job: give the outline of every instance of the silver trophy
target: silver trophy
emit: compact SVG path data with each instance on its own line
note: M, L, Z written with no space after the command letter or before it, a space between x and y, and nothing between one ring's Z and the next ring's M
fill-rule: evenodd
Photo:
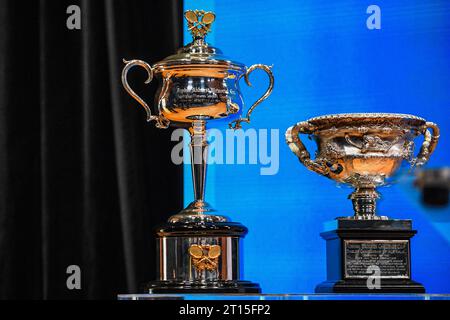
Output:
M187 128L191 136L190 146L192 174L195 198L187 207L170 217L166 224L157 229L158 271L157 280L148 284L148 291L152 293L171 292L260 292L259 285L242 279L240 256L242 241L248 230L242 224L230 221L228 217L221 215L205 201L205 191L208 143L206 136L206 126L208 122L225 118L233 129L239 129L242 122L249 123L251 114L256 107L271 94L275 81L269 66L257 64L247 68L244 64L229 59L223 56L220 50L207 44L205 38L215 19L215 13L200 10L189 10L184 13L189 28L194 40L174 54L151 66L142 60L127 61L122 73L123 86L129 94L143 106L147 113L147 120L156 122L157 128L166 128L170 126ZM127 82L128 71L135 66L140 66L148 72L147 84L155 77L160 85L152 108L134 92ZM251 106L243 118L244 101L238 84L242 78L250 86L249 74L258 69L266 72L269 78L269 85L264 94Z
M426 163L435 149L439 136L439 128L433 123L412 115L380 113L346 114L326 115L307 120L289 128L286 133L286 140L290 148L297 156L302 164L312 171L338 182L348 184L356 189L349 197L353 203L354 215L346 218L357 219L389 219L385 216L377 216L376 211L376 201L380 197L375 188L387 184L400 166L405 161L409 163L411 167L420 167ZM317 144L317 157L313 160L300 139L299 134L305 134L312 138ZM425 139L417 156L414 156L414 139L422 133Z

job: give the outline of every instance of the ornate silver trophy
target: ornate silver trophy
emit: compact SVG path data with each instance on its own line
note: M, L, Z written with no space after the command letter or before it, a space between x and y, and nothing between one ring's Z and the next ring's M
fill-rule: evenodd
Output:
M241 122L249 123L251 114L255 107L268 97L273 90L274 80L270 67L259 64L249 67L224 57L219 50L206 44L205 38L215 19L215 13L198 10L184 12L193 41L170 56L152 66L141 60L127 61L122 73L122 82L127 92L143 106L147 113L147 120L156 122L157 128L166 128L170 125L188 128L191 138L190 148L195 199L185 209L169 218L166 224L157 229L158 245L158 280L150 283L147 288L150 293L165 292L260 292L259 284L241 280L240 252L242 239L247 232L247 228L239 223L230 221L227 217L220 215L204 200L208 143L206 137L206 125L209 120L224 119L230 121L230 127L237 129L241 127ZM126 80L128 71L135 66L141 66L148 72L147 84L155 77L161 82L152 110L130 87ZM241 117L244 104L238 82L243 78L250 85L249 76L255 69L261 69L269 75L270 84L264 95L250 107L245 117Z
M371 113L356 113L319 116L297 124L286 131L286 139L290 148L308 169L341 183L348 184L356 189L349 197L353 202L354 215L337 219L332 229L320 234L327 240L328 280L317 287L316 292L424 292L423 286L411 280L410 261L410 239L416 232L412 227L411 220L395 220L376 214L376 201L380 197L375 188L389 183L395 173L405 160L413 167L422 166L428 161L436 146L439 136L439 128L434 124L416 116L401 114ZM318 149L314 161L300 139L299 134L305 134L316 141ZM380 288L368 287L367 280L371 274L371 270L379 271ZM424 134L424 140L417 156L414 156L414 140L419 134Z

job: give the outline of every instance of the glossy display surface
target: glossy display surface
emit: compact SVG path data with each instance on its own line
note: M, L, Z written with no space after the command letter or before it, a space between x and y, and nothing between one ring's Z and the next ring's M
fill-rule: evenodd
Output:
M118 300L450 300L450 295L438 294L357 294L276 294L210 294L202 294L172 295L132 294L127 295L118 295Z

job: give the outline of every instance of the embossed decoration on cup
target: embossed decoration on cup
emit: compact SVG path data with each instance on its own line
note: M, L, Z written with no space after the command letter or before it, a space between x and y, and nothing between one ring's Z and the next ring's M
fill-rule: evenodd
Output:
M388 219L375 215L376 201L379 197L376 188L387 183L387 179L395 173L403 161L408 161L413 168L424 165L429 159L436 146L439 136L439 128L433 123L416 116L404 114L378 113L352 113L320 116L307 120L289 128L286 133L286 140L290 148L308 169L341 183L350 184L356 190L348 197L352 200L355 214L352 219ZM314 139L318 147L315 160L311 159L309 153L300 139L299 134L305 134ZM418 155L414 158L414 140L419 134L424 134L424 140Z

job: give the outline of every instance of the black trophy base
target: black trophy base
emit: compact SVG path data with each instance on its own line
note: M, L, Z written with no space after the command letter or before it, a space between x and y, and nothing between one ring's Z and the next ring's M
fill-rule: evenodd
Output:
M315 293L425 293L425 287L411 279L411 268L410 239L417 233L412 228L411 220L364 220L338 219L333 222L326 232L321 233L322 238L326 240L327 252L327 280L316 286Z
M379 289L369 289L367 285L367 280L348 280L326 281L316 286L315 291L317 293L425 293L425 289L424 286L417 282L410 280L402 280L380 279L380 285Z
M248 281L219 281L200 283L180 281L153 281L146 285L145 291L146 293L155 294L182 294L197 293L195 294L204 293L217 293L215 294L230 293L240 294L249 293L262 293L259 284Z

